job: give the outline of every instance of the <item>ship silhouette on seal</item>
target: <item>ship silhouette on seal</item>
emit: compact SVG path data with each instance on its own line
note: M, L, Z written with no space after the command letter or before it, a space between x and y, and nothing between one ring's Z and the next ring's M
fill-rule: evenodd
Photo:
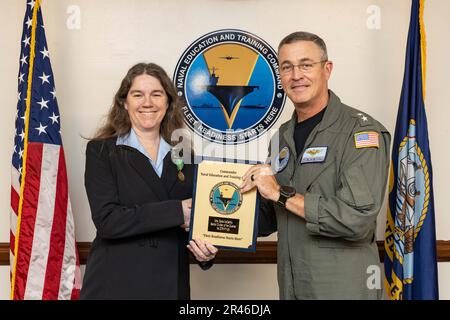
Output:
M229 85L218 85L219 78L216 73L217 68L213 67L212 69L212 73L209 80L209 85L206 86L206 90L212 94L223 106L229 118L231 118L232 113L239 101L240 101L247 95L251 93L256 89L259 89L259 86L251 86Z

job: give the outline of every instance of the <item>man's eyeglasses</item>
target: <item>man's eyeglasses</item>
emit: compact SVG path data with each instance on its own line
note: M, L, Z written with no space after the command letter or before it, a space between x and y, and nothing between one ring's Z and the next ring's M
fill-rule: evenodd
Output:
M301 63L296 65L288 63L283 64L281 67L280 72L284 75L289 74L293 72L295 67L298 67L302 72L307 73L311 71L316 64L327 62L329 60L321 60L323 61L313 62Z

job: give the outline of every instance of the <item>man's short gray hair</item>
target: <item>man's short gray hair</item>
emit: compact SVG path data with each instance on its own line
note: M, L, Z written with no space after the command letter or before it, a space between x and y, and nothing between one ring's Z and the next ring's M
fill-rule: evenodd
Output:
M302 31L298 31L288 35L284 38L281 41L278 47L278 51L279 53L281 47L286 44L290 44L299 41L309 41L313 42L321 49L322 53L322 60L328 60L327 49L326 45L322 38L321 38L315 34L307 32Z

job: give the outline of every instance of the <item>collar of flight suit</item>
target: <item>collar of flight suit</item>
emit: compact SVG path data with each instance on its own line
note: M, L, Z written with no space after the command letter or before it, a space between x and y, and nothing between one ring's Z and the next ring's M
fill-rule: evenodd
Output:
M341 101L333 91L329 89L329 98L327 108L321 121L311 133L307 140L305 144L305 149L314 138L317 133L324 130L328 128L336 122L342 110L341 105ZM297 157L295 146L294 135L295 125L297 122L297 115L294 109L293 114L287 125L287 127L283 135L283 137L288 145L292 153Z

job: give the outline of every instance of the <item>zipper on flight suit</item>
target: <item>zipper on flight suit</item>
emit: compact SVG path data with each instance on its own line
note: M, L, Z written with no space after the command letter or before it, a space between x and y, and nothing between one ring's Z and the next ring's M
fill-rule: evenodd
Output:
M297 168L301 165L300 163L303 155L303 151L304 151L303 149L300 157L297 158L294 163L294 169L291 175L289 180L291 188L292 186L293 188L293 179L295 175Z

